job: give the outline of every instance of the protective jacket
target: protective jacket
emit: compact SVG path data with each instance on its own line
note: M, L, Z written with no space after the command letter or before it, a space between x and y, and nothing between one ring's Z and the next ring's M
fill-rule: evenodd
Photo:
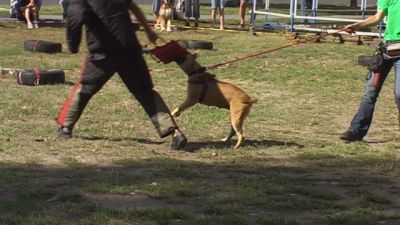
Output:
M128 10L132 0L71 0L67 12L67 40L69 50L73 53L77 53L80 45L83 25L85 25L87 42L87 46L90 53L117 53L140 49L139 43L135 34L133 24Z

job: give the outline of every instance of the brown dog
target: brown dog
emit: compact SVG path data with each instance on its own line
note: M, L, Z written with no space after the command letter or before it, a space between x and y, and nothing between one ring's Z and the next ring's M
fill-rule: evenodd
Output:
M171 0L162 0L162 4L159 11L159 15L156 23L156 27L160 27L160 30L165 31L171 31L171 23L173 15L173 10L171 6Z
M205 68L202 67L195 61L196 55L190 54L183 59L176 61L181 68L189 77L187 91L187 97L181 105L171 112L173 116L178 116L181 112L197 103L222 108L230 109L231 125L231 129L229 135L221 141L229 141L236 133L239 138L234 148L238 148L243 143L244 139L243 130L242 131L243 122L250 111L252 104L257 102L257 99L251 97L238 87L232 84L215 79L215 75L205 72Z

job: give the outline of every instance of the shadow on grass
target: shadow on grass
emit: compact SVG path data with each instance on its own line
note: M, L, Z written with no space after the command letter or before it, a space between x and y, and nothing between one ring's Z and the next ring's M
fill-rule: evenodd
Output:
M148 140L149 139L135 138L128 137L120 138L111 137L101 136L80 136L81 139L86 140L90 140L94 141L99 140L103 140L116 142L127 141L134 141L140 143L146 144L150 144L159 145L164 143L166 142L160 139L160 141Z
M203 148L213 148L220 149L233 148L236 143L236 140L232 140L227 142L219 141L202 142L190 141L190 139L188 143L185 147L185 150L197 151ZM246 147L254 147L254 148L258 147L265 148L275 146L286 146L291 147L302 148L305 146L294 142L286 142L274 140L245 140L241 146L240 145L241 148Z
M236 144L236 140L232 140L227 142L219 141L211 141L207 142L203 141L190 141L190 139L184 148L184 150L191 152L197 151L203 148L208 148L221 149L232 148ZM243 144L239 147L251 147L255 148L259 147L264 148L276 146L283 146L299 148L304 148L304 145L293 142L288 142L273 140L245 140ZM125 141L134 141L142 144L159 145L163 144L171 140L160 139L160 141L151 140L147 139L133 138L128 137L120 138L101 136L81 136L80 138L84 140L90 140L94 141L99 140L104 140L116 142Z
M159 158L136 160L131 159L116 161L111 166L101 166L76 163L67 167L30 164L0 163L0 224L160 224L208 224L212 225L253 224L307 225L316 224L335 225L339 224L360 225L371 225L384 220L389 224L400 217L385 217L367 205L372 203L379 209L397 208L390 199L384 201L369 190L372 185L378 191L395 184L389 177L375 177L367 173L352 172L342 173L345 168L341 167L320 173L321 168L313 164L300 165L296 160L277 163L278 159L269 163L256 163L250 158L232 162L210 163L163 157Z

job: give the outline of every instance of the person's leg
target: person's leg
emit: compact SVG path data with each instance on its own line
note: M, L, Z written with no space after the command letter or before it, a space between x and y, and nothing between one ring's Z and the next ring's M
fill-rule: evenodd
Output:
M35 4L38 8L39 11L41 7L43 2L42 0L36 0L35 3Z
M192 5L192 0L185 0L185 15L186 19L185 26L190 26L190 18L191 18L193 14Z
M62 8L63 12L63 19L66 19L67 9L69 5L69 0L60 0L60 2L59 2Z
M130 53L125 57L121 57L121 61L125 60L118 71L118 73L130 92L132 93L142 106L149 117L161 138L172 135L173 141L171 148L178 150L183 148L187 141L185 135L181 132L180 132L176 123L171 114L169 109L158 92L153 89L153 83L150 76L147 65L141 53L142 52Z
M159 27L159 12L161 5L161 0L153 0L152 5L152 11L154 16L155 24L155 28L158 29Z
M195 20L195 22L194 26L197 27L198 27L198 24L200 16L200 0L192 0L193 2L193 16Z
M216 19L216 9L214 8L212 8L211 13L211 22L210 27L213 27L215 23Z
M23 9L26 22L29 29L32 29L33 27L33 26L30 15L31 15L31 8L27 7L26 7Z
M224 8L220 8L220 30L224 30Z
M247 7L247 0L240 0L239 14L240 18L240 26L243 27L244 27L245 23L245 18Z
M110 78L115 72L115 70L111 68L113 64L112 60L106 58L98 60L89 59L89 57L85 61L82 70L81 75L78 81L75 85L69 97L61 109L57 118L56 121L61 127L57 133L60 138L71 138L71 133L74 126L79 119L83 111L87 104L94 94L98 92L101 88Z
M216 18L216 14L217 0L211 0L211 22L210 27L213 27L214 23L215 25Z
M400 130L400 59L396 60L393 65L395 74L394 91L395 99L398 111L399 128Z
M219 0L220 6L219 4L220 12L220 29L223 30L224 30L224 24L225 20L224 19L224 14L225 0Z
M35 28L39 28L38 21L38 19L39 9L37 5L35 5L32 7L32 11L33 27Z
M42 6L43 2L42 0L37 0L35 1L35 5L37 8L37 13L36 11L37 15L37 19L38 21L40 16L39 13Z
M383 84L392 66L393 62L389 60L384 60L383 64L380 66L379 71L375 72L369 72L368 76L368 80L366 85L365 92L361 100L358 111L351 122L351 126L349 128L340 138L347 141L353 141L362 140L367 133L370 127L373 117L376 102L380 92ZM375 83L379 72L381 74L380 83L378 84Z

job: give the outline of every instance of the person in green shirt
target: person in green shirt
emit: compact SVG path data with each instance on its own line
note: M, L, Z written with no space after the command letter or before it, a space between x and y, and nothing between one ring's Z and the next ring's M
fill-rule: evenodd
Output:
M367 133L371 125L376 102L382 87L382 85L387 77L391 69L394 67L395 75L395 88L394 93L397 106L400 115L400 57L394 58L390 58L383 56L383 62L375 69L369 71L367 78L367 83L365 88L365 92L362 98L357 112L352 121L348 130L340 135L340 139L350 142L357 141L361 141ZM383 43L386 44L400 43L400 0L379 0L377 4L378 8L375 15L356 23L345 26L343 30L350 33L354 32L360 28L376 24L382 20L386 16L387 20ZM399 117L399 124L400 122L400 116Z

